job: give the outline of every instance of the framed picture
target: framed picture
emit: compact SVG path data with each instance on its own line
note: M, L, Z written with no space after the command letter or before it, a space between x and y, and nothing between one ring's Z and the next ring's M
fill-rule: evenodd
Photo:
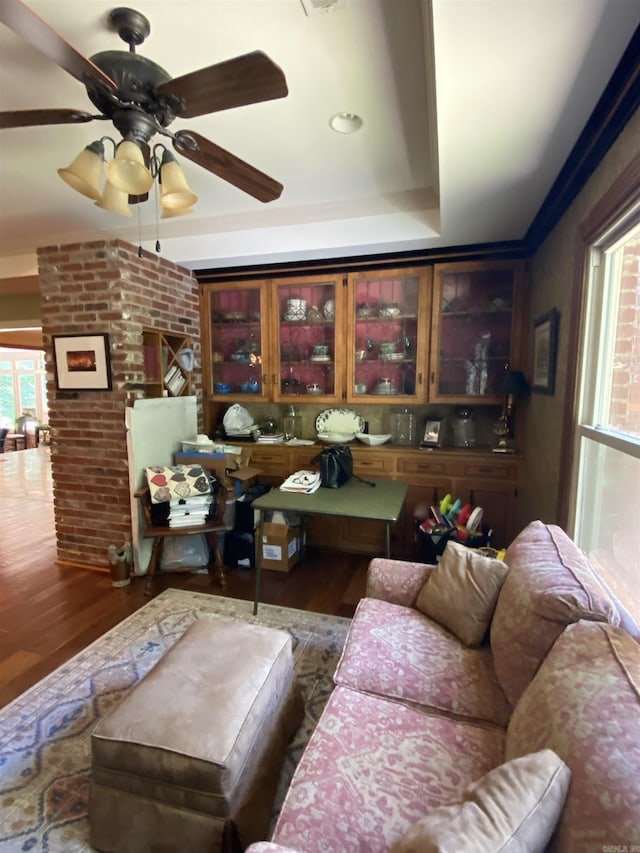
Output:
M420 446L433 447L441 447L444 439L444 419L427 419L425 425L424 436Z
M96 390L111 390L112 382L109 352L109 334L99 334L95 335L53 335L56 383L58 390L65 391Z
M558 309L553 309L537 319L534 324L533 365L531 386L533 391L541 393L554 394L557 353L559 316Z

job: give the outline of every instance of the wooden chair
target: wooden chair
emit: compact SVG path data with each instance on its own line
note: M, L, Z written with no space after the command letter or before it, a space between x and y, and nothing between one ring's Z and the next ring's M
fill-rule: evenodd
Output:
M219 489L212 505L212 510L209 517L205 523L186 527L174 528L154 524L151 515L151 502L149 488L145 487L134 492L135 496L141 500L145 523L143 537L153 539L152 549L147 572L147 584L145 590L146 597L152 594L153 579L160 568L165 539L169 537L181 537L198 533L204 534L209 545L210 551L213 556L213 563L218 573L221 588L225 588L226 582L223 559L218 540L218 533L223 533L226 529L222 519L226 504L226 495L224 487ZM173 569L170 571L190 571L197 567L186 567L179 569ZM213 573L211 555L207 567L209 574Z

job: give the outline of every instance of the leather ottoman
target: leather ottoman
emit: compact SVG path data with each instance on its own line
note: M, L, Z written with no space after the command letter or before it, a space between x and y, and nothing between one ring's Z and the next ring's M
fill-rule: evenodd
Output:
M301 720L303 705L293 666L291 635L285 632L220 617L204 616L194 623L150 672L96 727L92 735L92 765L89 810L91 846L109 853L141 853L186 850L192 853L218 851L226 818L233 819L244 845L267 837L277 781L288 740Z

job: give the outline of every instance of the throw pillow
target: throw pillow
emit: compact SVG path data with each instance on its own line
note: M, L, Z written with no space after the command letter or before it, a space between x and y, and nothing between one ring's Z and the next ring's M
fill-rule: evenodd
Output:
M418 595L415 607L456 635L462 642L469 646L480 645L484 638L494 610L500 589L508 571L508 565L498 560L486 557L458 543L449 541L438 564Z
M560 817L569 786L570 770L554 751L547 749L514 759L490 771L479 781L468 787L461 802L433 809L427 816L419 820L391 849L392 853L458 853L461 849L468 853L537 853L545 850Z

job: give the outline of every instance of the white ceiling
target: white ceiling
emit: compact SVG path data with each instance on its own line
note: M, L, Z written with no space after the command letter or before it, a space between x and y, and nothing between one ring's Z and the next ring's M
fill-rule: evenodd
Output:
M192 119L177 119L170 130L192 128L281 182L285 188L279 200L265 205L183 158L180 163L200 200L193 215L157 223L153 201L140 206L140 223L106 212L66 186L56 175L90 141L108 132L106 123L5 130L0 133L0 277L34 273L37 246L118 237L153 251L157 235L165 258L197 268L408 250L523 238L640 21L638 0L382 0L343 0L331 11L308 16L298 0L137 0L133 5L151 21L151 35L138 50L168 70L174 77L255 49L262 49L284 70L290 92L286 98ZM0 110L69 107L95 112L81 84L0 24ZM104 23L114 0L28 0L28 5L85 55L127 47ZM327 124L335 111L352 111L364 117L363 129L352 136L336 134Z

